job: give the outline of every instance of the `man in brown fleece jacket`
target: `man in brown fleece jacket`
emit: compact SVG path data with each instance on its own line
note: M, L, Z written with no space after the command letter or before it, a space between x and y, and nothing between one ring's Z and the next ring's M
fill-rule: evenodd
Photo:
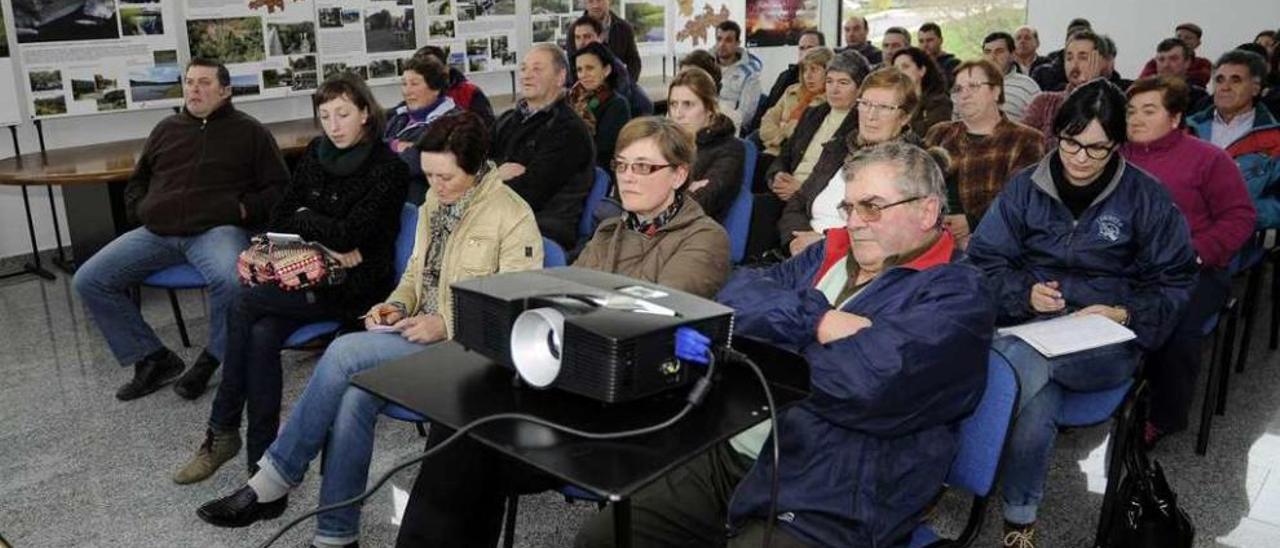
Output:
M240 291L236 266L238 253L247 246L250 227L263 225L290 177L273 137L258 121L231 106L230 74L223 65L209 60L193 59L187 66L184 78L184 110L161 121L150 133L124 192L128 218L142 225L118 237L83 263L76 274L74 285L119 363L134 366L134 378L117 391L116 398L126 401L149 394L179 376L186 367L181 358L165 347L144 319L129 293L150 274L171 266L190 263L208 283L210 329L208 345L189 372L174 386L179 395L192 399L199 396L223 357L227 313Z

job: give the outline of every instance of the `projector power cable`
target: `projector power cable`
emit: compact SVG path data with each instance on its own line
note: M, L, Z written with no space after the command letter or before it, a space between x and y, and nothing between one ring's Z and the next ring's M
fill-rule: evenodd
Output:
M770 492L768 516L765 522L765 528L762 540L762 547L767 548L771 547L772 537L776 525L777 507L780 489L779 471L780 455L780 447L778 435L777 408L769 383L758 365L746 354L730 347L716 349L722 354L725 361L737 362L747 366L754 374L764 391L769 412L770 430L770 435L772 443L771 454L773 461L770 473Z
M528 422L583 438L595 440L612 440L649 434L667 428L682 419L705 398L710 389L711 381L716 365L715 353L709 353L707 373L696 381L694 386L685 397L686 403L679 412L663 422L640 428L615 432L589 432L562 425L531 415L520 413L502 413L479 418L459 428L451 435L436 445L397 464L377 479L373 485L355 497L311 510L290 521L258 547L267 548L295 526L308 519L322 513L363 502L379 489L397 473L406 468L427 459L454 442L468 432L486 424L507 420ZM769 399L772 415L772 395Z

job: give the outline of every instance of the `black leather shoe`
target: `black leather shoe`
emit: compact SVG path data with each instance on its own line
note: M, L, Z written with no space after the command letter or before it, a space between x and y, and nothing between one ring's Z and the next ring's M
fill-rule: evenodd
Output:
M226 497L206 503L197 510L197 515L206 522L216 526L234 528L245 527L261 520L278 518L287 507L287 496L268 503L258 503L256 493L246 484L234 493Z
M185 365L181 358L168 349L163 349L148 356L134 366L134 375L133 379L118 389L116 396L120 401L129 401L149 394L159 389L180 375L185 370Z
M205 392L210 378L220 365L219 361L207 352L206 348L200 355L190 369L177 380L173 386L174 392L185 399L192 400L198 398Z
M353 542L348 544L343 545L343 548L359 548L359 545L358 540L357 542ZM317 548L316 545L312 544L309 548Z

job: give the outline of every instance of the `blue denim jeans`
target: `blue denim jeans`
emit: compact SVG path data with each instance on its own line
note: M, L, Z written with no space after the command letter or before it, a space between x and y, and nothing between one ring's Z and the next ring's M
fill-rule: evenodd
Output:
M126 367L165 347L147 323L129 293L153 272L188 262L208 281L209 309L209 353L220 361L224 358L227 313L241 292L236 266L239 253L249 245L249 233L239 226L221 225L192 236L160 236L141 226L119 236L81 265L74 277L74 285L117 360Z
M1044 492L1044 486L1058 428L1056 421L1064 390L1087 392L1114 387L1133 376L1140 352L1133 342L1113 345L1049 359L1016 337L1000 337L991 346L1007 357L1018 375L1020 390L1017 417L1011 433L1002 469L1003 485L1004 519L1015 524L1028 524L1036 521L1036 513Z
M320 360L306 388L292 410L289 419L260 463L262 469L270 468L291 486L301 484L310 462L323 447L326 453L319 503L323 506L351 498L361 493L366 487L378 412L386 405L386 401L349 384L351 376L391 360L419 352L428 346L407 341L396 333L359 332L338 337L328 348ZM357 505L318 515L316 540L327 543L346 544L358 539L360 509Z

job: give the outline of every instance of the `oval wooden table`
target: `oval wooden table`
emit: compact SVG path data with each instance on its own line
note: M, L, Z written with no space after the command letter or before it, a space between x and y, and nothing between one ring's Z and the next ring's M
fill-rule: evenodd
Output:
M0 278L29 273L52 279L54 275L41 267L27 186L46 186L55 232L57 255L53 262L69 273L73 270L64 255L57 211L53 200L52 185L61 186L71 246L76 260L84 260L129 228L124 211L123 191L144 144L144 138L57 149L45 152L29 153L0 160L0 185L21 186L32 249L31 261L20 271L0 276ZM265 124L275 138L283 156L291 162L303 153L308 143L322 132L313 119L303 119Z

